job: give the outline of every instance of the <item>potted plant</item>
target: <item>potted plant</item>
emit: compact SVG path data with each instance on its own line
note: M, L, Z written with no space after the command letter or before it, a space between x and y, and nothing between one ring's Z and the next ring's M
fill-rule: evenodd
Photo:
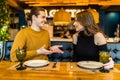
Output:
M2 57L3 49L3 44L5 40L6 42L9 38L9 35L8 28L10 21L10 11L9 7L7 3L7 0L0 0L0 59Z
M10 22L10 11L9 7L7 3L7 0L0 0L0 41L5 41L9 39L8 27Z

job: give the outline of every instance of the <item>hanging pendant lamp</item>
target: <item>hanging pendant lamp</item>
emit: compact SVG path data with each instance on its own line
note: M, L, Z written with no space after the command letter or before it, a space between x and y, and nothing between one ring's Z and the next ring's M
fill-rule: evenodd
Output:
M94 18L96 24L99 23L99 13L94 9L88 8L87 10L91 12Z
M68 25L71 21L71 17L70 13L67 12L62 8L54 14L53 21L54 25Z

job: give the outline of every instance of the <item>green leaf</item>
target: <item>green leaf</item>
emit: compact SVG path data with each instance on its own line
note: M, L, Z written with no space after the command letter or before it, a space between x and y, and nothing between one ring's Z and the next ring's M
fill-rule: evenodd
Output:
M4 25L9 26L10 20L10 11L9 7L7 3L7 0L0 0L0 41L5 41L9 39L9 37L8 28L4 28L3 29Z

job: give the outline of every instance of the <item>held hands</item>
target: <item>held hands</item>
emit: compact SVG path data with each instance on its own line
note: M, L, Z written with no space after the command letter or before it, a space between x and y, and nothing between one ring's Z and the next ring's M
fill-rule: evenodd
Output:
M50 47L50 50L45 49L45 45L43 46L39 49L37 51L38 54L46 54L59 53L65 53L63 51L58 48L63 46L61 45L57 45Z
M112 58L109 58L109 62L104 64L104 68L106 69L110 69L114 67L114 62Z

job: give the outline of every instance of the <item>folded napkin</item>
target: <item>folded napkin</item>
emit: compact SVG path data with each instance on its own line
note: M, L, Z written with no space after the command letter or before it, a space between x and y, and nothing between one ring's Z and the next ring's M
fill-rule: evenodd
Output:
M25 71L26 70L30 70L41 71L54 71L52 70L58 71L60 68L60 62L57 62L56 67L53 68L53 66L55 62L51 62L46 66L35 68L26 67ZM18 67L19 63L16 64L8 68L8 70L16 70L17 66L18 68L19 66Z
M67 63L67 71L75 71L80 72L93 73L102 73L98 70L93 70L82 68L77 65L77 63L71 62L69 63ZM111 72L120 72L120 70L116 69L118 68L114 68L109 71Z

